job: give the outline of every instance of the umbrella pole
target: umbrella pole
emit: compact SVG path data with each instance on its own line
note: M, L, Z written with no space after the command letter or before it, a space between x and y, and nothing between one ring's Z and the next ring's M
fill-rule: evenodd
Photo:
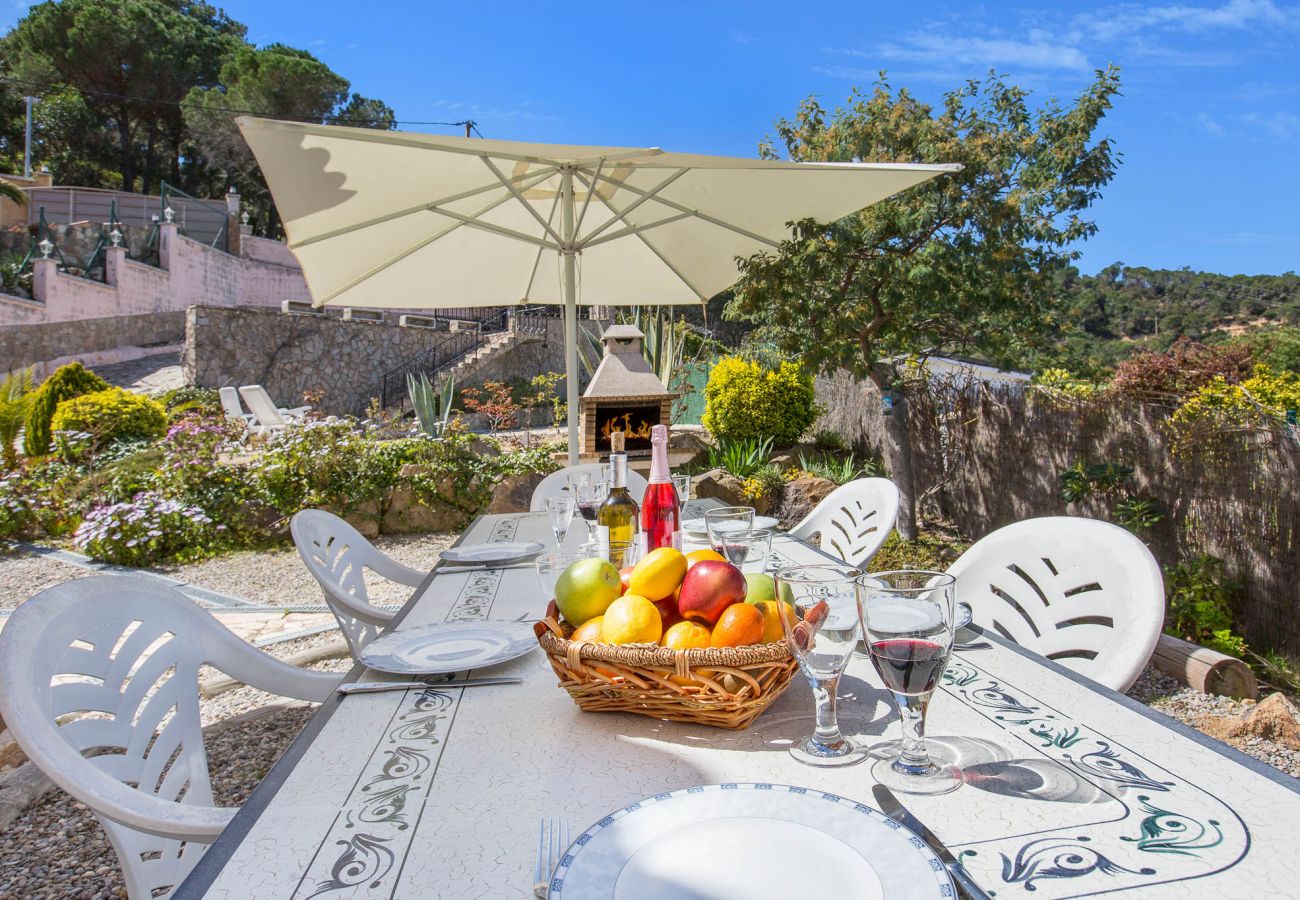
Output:
M578 335L576 289L576 250L573 246L575 224L574 213L573 170L566 166L562 171L562 235L566 248L562 250L565 318L566 382L567 415L569 454L569 466L577 465L579 460Z

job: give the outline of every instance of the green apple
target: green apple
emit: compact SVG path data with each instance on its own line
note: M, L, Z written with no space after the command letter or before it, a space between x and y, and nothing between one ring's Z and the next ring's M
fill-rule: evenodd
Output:
M619 570L606 559L590 558L573 562L560 576L555 585L555 601L564 619L576 627L597 616L603 615L612 602L623 592Z
M746 585L746 591L745 602L749 604L756 604L766 601L772 601L776 599L776 587L774 578L770 574L758 573L749 573L745 575Z

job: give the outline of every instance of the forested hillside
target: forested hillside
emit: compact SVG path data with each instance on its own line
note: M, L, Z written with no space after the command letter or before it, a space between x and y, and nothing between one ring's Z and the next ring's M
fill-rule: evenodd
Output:
M1063 278L1059 289L1067 299L1068 316L1062 326L1062 339L1052 350L1023 362L1028 369L1056 365L1083 374L1096 374L1141 348L1163 350L1182 336L1202 341L1241 340L1254 344L1264 356L1276 344L1293 345L1300 339L1300 279L1294 272L1281 275L1224 275L1191 271L1127 267L1119 262L1090 277L1071 270ZM1292 367L1288 359L1279 359L1281 366Z

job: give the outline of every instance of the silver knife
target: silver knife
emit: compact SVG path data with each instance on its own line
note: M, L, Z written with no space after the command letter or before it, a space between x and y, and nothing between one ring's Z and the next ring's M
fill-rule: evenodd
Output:
M340 694L371 693L399 690L455 688L515 684L522 683L523 677L491 677L454 681L429 683L422 681L377 682L354 682L340 685L337 689Z
M873 796L883 812L917 834L937 855L958 887L972 900L992 900L989 895L974 882L969 873L937 836L903 806L891 790L883 785L877 784L872 787Z

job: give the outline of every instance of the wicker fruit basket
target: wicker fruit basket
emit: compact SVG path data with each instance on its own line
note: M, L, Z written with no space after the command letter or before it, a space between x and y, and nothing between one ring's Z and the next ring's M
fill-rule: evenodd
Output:
M582 710L597 712L627 712L656 718L733 729L745 729L785 691L797 666L785 641L741 647L677 650L649 645L613 645L572 642L552 600L545 619L534 624L538 640L563 687Z

